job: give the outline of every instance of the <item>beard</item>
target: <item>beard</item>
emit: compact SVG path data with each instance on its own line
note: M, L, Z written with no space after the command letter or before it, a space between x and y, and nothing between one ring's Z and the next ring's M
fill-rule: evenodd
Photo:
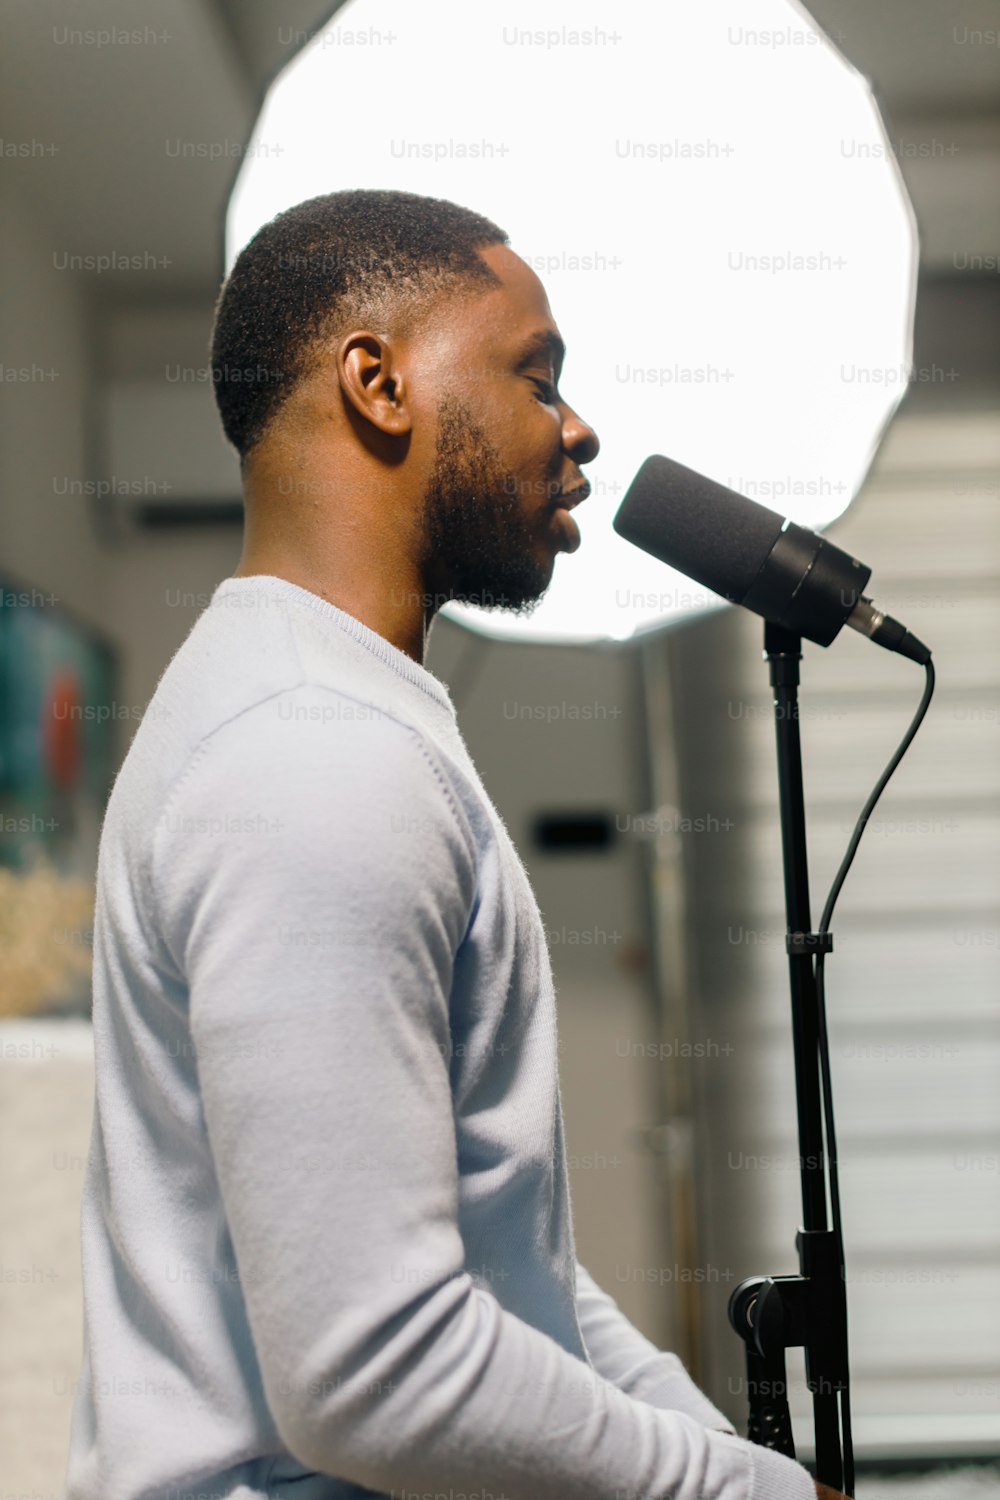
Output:
M552 563L544 564L537 556L539 532L520 508L517 476L504 468L501 459L466 405L453 397L444 397L439 407L435 462L423 499L420 522L425 543L421 564L424 579L430 587L435 606L453 600L491 610L500 608L525 617L533 612L552 580Z

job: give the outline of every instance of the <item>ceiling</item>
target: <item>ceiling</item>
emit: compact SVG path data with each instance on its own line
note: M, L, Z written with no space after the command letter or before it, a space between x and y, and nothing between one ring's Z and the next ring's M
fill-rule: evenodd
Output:
M61 0L7 0L4 17L6 44L0 56L0 124L5 140L56 146L54 154L4 162L60 249L86 256L140 257L140 267L102 272L100 291L107 298L164 300L213 296L222 272L222 231L225 209L240 157L270 80L299 48L298 35L313 31L338 8L328 0L283 0L280 8L263 0ZM202 157L181 156L185 143L206 152ZM116 44L98 45L101 32L119 35ZM205 232L213 222L220 227L216 239Z
M900 122L908 116L967 116L1000 112L1000 55L995 40L1000 33L1000 2L994 0L877 0L808 0L804 7L836 42L840 51L873 83L894 119ZM995 44L978 43L968 37L978 32L992 34Z

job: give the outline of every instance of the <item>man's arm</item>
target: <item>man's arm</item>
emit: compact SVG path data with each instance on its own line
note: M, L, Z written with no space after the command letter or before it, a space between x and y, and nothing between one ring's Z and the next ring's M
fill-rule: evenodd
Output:
M576 1270L578 1314L585 1344L594 1366L600 1374L631 1396L658 1408L684 1412L708 1428L734 1434L735 1428L701 1391L689 1375L676 1354L661 1351L631 1323L611 1296L598 1285L578 1260Z
M705 1428L683 1412L659 1411L599 1378L545 1334L508 1312L466 1273L457 1211L459 1183L450 1078L449 1003L454 962L476 902L475 846L441 769L416 732L388 717L364 720L322 713L335 694L305 686L264 703L224 726L200 747L161 817L152 872L155 903L174 959L187 978L202 1107L267 1401L287 1450L310 1468L382 1492L488 1490L522 1500L816 1500L810 1476L791 1460ZM252 831L223 839L196 830L221 818Z

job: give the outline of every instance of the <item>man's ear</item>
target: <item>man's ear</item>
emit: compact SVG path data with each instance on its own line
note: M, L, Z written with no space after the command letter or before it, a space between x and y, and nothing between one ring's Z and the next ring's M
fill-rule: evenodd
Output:
M396 350L389 336L365 330L351 332L341 340L336 350L336 364L340 386L345 397L362 417L382 432L390 436L402 436L410 432L411 422L408 390L405 379L398 367Z

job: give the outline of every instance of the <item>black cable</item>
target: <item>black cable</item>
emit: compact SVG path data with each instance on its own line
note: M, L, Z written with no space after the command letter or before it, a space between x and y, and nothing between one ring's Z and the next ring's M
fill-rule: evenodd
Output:
M846 1275L840 1206L838 1170L826 1017L824 952L816 954L816 983L819 1057L822 1081L824 1117L829 1171L831 1215L840 1275L845 1285L845 1310L846 1306ZM925 664L926 678L923 696L909 728L862 810L843 859L832 884L818 928L820 935L828 932L834 906L854 858L865 827L878 800L909 746L926 714L935 687L935 674L932 662L928 659ZM855 1480L849 1392L849 1377L845 1372L845 1384L841 1394L841 1419L843 1446L844 1494L853 1497Z
M928 660L925 665L926 679L924 694L908 730L866 803L856 825L846 853L833 883L824 908L818 931L823 933L828 932L834 906L853 860L865 826L886 785L898 766L926 714L935 685L935 674L932 661Z

